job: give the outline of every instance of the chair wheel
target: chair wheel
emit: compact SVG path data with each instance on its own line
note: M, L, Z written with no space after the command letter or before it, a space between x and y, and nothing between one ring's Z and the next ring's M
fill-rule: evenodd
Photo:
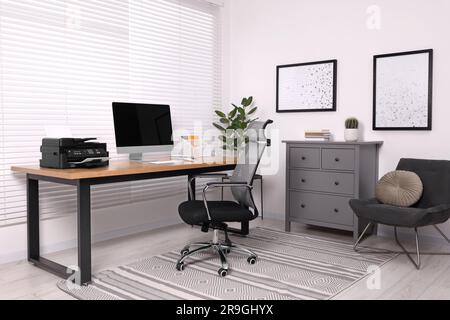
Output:
M226 254L230 254L231 253L231 249L223 249L223 252Z
M228 270L221 268L218 272L220 276L221 277L223 278L227 276L228 274Z
M178 263L176 267L177 271L180 271L181 272L185 270L185 264L183 263Z
M251 258L250 256L247 260L250 265L255 265L257 261L257 257L253 256Z
M187 256L190 252L188 249L183 249L181 252L181 256L183 257Z

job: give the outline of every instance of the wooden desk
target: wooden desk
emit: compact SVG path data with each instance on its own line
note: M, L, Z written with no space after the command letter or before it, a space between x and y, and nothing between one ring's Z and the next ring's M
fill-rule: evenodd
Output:
M156 179L180 176L188 176L188 182L194 175L232 170L236 167L233 161L215 161L211 158L193 163L189 162L182 162L174 164L157 165L143 162L129 161L112 161L108 167L91 169L74 169L62 170L41 168L37 166L21 167L11 167L13 172L27 174L27 209L28 219L27 223L28 245L28 260L36 266L63 278L73 278L83 285L90 283L92 278L91 247L91 186L124 182ZM66 267L44 258L40 254L39 201L39 181L44 181L77 187L77 206L78 260L79 274ZM243 224L241 234L248 234L248 224ZM192 183L193 190L195 190L195 179Z

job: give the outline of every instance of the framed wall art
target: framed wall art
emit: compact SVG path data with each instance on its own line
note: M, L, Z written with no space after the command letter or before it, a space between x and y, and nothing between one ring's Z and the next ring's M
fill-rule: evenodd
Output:
M373 125L373 130L432 130L432 105L433 83L433 49L380 55L374 56L374 80Z
M277 66L277 113L300 112L328 112L336 111L337 83L337 60L330 60L297 64Z

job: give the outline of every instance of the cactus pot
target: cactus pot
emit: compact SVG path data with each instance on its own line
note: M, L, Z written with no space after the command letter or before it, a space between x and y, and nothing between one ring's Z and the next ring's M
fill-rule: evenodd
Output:
M346 143L347 142L357 142L359 139L359 130L357 129L345 129L345 133L344 134Z

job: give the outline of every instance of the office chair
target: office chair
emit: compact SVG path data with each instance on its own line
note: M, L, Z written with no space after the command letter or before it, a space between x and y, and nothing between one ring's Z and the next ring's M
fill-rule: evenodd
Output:
M219 255L222 265L218 272L221 277L227 277L229 267L226 256L232 251L248 255L248 263L252 265L257 263L257 255L250 250L235 245L229 240L227 223L234 222L247 222L252 221L258 217L259 213L254 201L252 193L252 185L261 159L265 150L270 144L270 140L266 138L264 130L274 122L270 120L266 122L253 122L248 129L248 143L243 149L239 151L238 162L233 174L229 178L228 182L209 182L203 190L203 201L189 201L182 203L179 207L180 218L188 225L202 225L202 232L208 233L213 228L213 240L208 243L196 243L186 246L181 252L181 257L176 266L178 271L183 271L185 267L185 261L194 255L202 252L212 250ZM223 187L231 189L235 201L208 201L206 196L208 191L214 189ZM221 179L228 176L224 174L207 174L194 177L192 179L210 178L214 177ZM219 239L219 231L223 231L225 235L225 242L221 243ZM189 183L191 196L195 192Z

